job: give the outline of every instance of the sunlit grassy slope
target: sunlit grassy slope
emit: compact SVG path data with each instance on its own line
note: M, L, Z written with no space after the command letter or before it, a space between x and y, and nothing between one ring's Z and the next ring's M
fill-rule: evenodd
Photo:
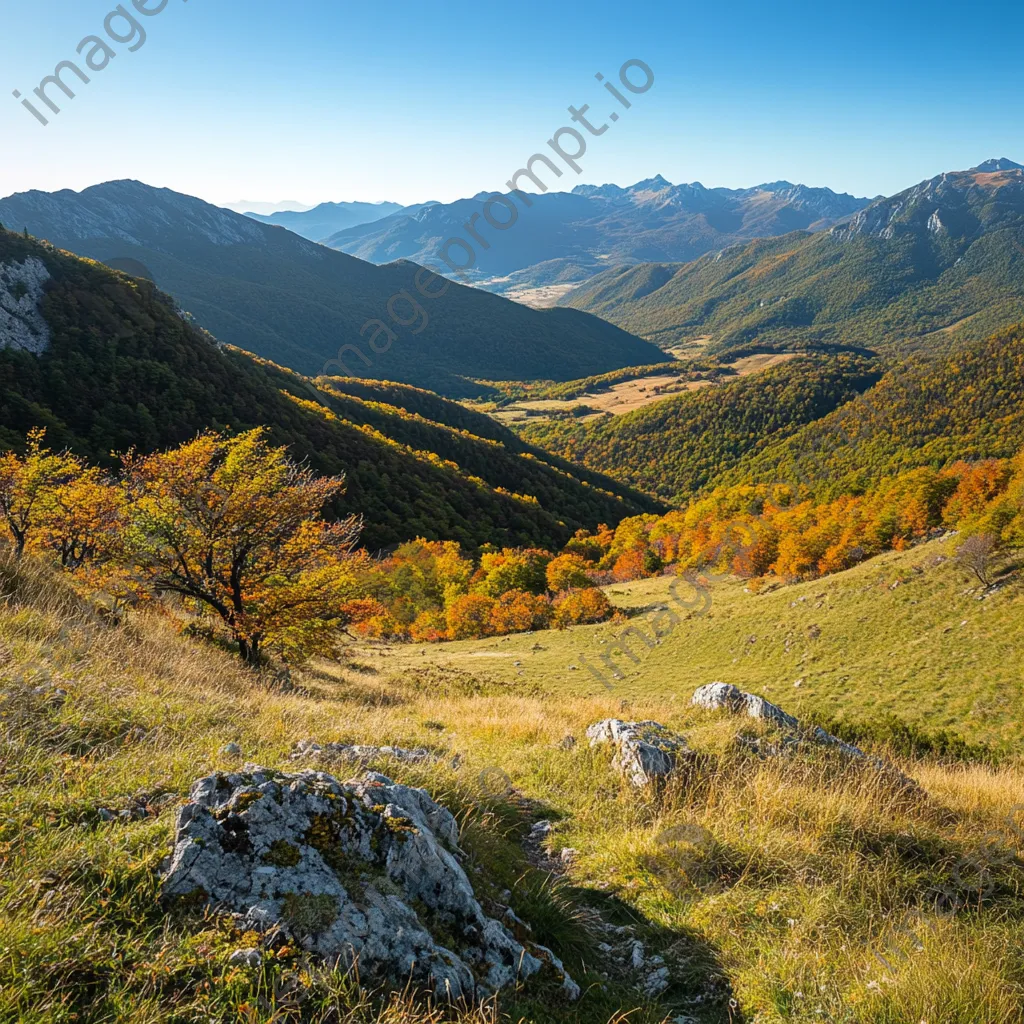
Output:
M459 816L469 874L485 904L507 888L514 908L563 957L585 992L571 1009L536 991L510 995L472 1021L604 1023L623 1010L637 1024L687 1017L704 1024L831 1021L843 1024L1019 1024L1024 1018L1024 861L1010 814L1024 799L1024 770L1010 758L997 768L901 759L924 792L908 792L871 770L813 750L791 758L759 759L732 743L740 724L687 707L694 686L721 677L778 698L791 710L869 716L889 705L932 724L956 723L980 738L1014 737L1019 727L1019 669L1011 647L1020 634L1021 593L1011 587L982 603L964 595L933 544L819 583L753 597L734 585L715 585L710 617L683 623L608 690L569 665L595 653L600 628L538 634L491 643L364 650L293 672L294 692L241 668L228 654L184 637L161 615L133 613L119 626L83 628L82 609L58 584L28 569L0 572L0 730L6 742L0 757L0 1022L371 1022L427 1024L427 1011L399 1001L388 1008L295 952L269 956L257 971L229 966L230 951L254 941L214 915L160 906L157 872L170 847L175 809L198 776L250 760L288 769L291 745L303 738L429 746L440 758L427 766L375 765L403 781L424 785ZM700 759L662 791L634 791L583 737L589 723L618 714L660 720L683 732ZM671 967L672 986L648 1001L628 985L628 955L602 950L594 915L627 927ZM533 821L552 820L549 853L575 848L561 881L530 867L521 844ZM649 581L614 596L640 606L664 598L664 581ZM950 893L951 912L934 913L938 892ZM914 939L893 929L909 915ZM239 758L221 752L232 741L242 748ZM512 790L493 785L506 772Z
M569 630L427 646L397 647L386 652L393 668L434 662L544 691L559 700L605 695L630 702L646 698L686 703L697 686L717 679L766 696L798 716L811 712L860 722L889 712L928 728L949 728L976 742L1020 744L1024 737L1024 591L1017 581L983 599L950 559L949 542L934 541L902 553L889 553L850 571L815 581L752 595L741 581L716 580L710 583L711 606L704 614L693 590L684 584L677 588L679 603L691 605L690 617L672 628L668 615L651 610L622 625L577 626ZM613 603L627 609L678 608L669 594L670 578L660 577L607 588ZM611 653L608 646L633 625L639 631L626 636L629 652ZM601 656L606 654L621 674L617 680ZM587 669L588 664L602 672L604 682ZM655 643L654 618L663 637Z

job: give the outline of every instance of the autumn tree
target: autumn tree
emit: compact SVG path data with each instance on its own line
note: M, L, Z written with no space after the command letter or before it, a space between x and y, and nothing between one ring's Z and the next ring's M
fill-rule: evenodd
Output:
M16 557L20 557L51 511L54 494L57 489L78 479L86 471L84 462L68 452L56 453L44 447L45 429L37 427L28 433L25 456L9 451L0 456L0 513L12 539Z
M547 589L546 569L553 556L550 552L538 549L516 549L506 548L498 552L486 552L481 556L480 571L484 576L476 585L477 591L495 599L509 590L522 590L537 594L542 593Z
M547 628L551 621L552 609L549 601L544 595L535 595L524 591L512 590L501 595L492 607L490 619L493 632L497 634L506 634Z
M177 593L216 613L224 621L244 660L255 665L267 645L298 656L327 648L345 601L357 596L359 560L351 555L361 526L356 517L329 523L321 517L325 503L343 490L343 477L321 478L288 459L285 449L268 446L263 428L230 437L207 432L173 450L146 456L131 455L124 458L124 478L130 498L124 558L141 584L155 591Z
M124 525L125 501L123 489L96 468L88 468L67 482L53 489L45 504L35 545L53 553L65 569L79 569L87 563L104 562L114 557L120 548Z
M601 590L594 588L567 592L554 601L553 623L556 628L563 629L570 625L594 623L603 621L610 617L614 610L605 594Z
M990 533L979 533L968 537L960 544L955 556L957 563L966 570L984 587L991 587L994 561L997 547L997 538Z
M591 587L594 583L589 574L591 566L581 555L573 553L565 553L554 558L548 565L546 571L547 588L553 593L558 593L565 590Z
M446 609L446 617L449 637L453 640L475 638L490 635L494 632L491 620L491 614L495 604L494 599L482 594L467 594L456 598Z
M639 549L632 549L621 554L616 560L612 568L612 577L619 582L626 582L641 579L652 574L647 571L647 561L644 550Z
M427 610L420 613L410 627L410 635L413 640L420 642L440 642L448 639L448 631L447 618L445 612L440 610Z

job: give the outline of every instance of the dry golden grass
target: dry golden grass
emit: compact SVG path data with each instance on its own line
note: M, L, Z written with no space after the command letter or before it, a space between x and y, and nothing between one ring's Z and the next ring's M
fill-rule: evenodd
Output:
M84 623L80 602L58 580L29 566L0 570L7 601L0 613L0 728L6 737L0 768L0 1021L321 1021L428 1024L453 1015L404 996L375 996L300 956L270 960L255 974L229 967L225 960L240 938L217 916L166 912L158 901L158 865L169 849L174 810L196 777L240 763L221 750L237 742L245 760L289 768L291 745L304 738L429 746L441 755L434 765L379 767L434 793L459 815L475 884L483 895L510 888L514 907L568 961L587 993L571 1010L527 990L454 1016L467 1024L502 1020L604 1022L620 1011L649 1024L684 1013L702 1022L836 1021L845 1024L1017 1024L1024 1019L1024 861L1009 815L1024 799L1024 771L1009 761L998 769L916 760L898 764L922 789L911 793L884 775L818 751L762 760L736 748L737 723L693 710L667 697L536 695L526 680L496 683L467 672L386 656L317 663L293 672L294 692L282 692L272 673L253 674L224 651L180 636L175 623L153 611L130 614L117 626ZM684 732L700 761L659 792L635 792L613 772L608 751L588 748L584 728L609 715L657 719ZM614 925L627 924L672 966L674 985L653 1004L614 979L601 991L602 958L587 922L597 910ZM553 884L529 868L520 844L531 822L543 817L555 822L549 846L579 850L564 879ZM99 809L121 812L142 800L154 810L144 818L103 822ZM514 791L497 795L480 781L488 768L506 773ZM943 890L956 902L952 910L934 904Z

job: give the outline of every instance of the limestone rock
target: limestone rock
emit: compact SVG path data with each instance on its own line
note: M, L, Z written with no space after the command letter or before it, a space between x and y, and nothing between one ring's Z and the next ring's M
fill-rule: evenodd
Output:
M798 720L786 713L780 708L761 697L743 692L733 685L719 682L714 682L701 687L696 690L691 701L692 705L711 710L728 710L734 713L744 713L750 717L771 722L781 727L792 729L798 728Z
M235 950L229 957L229 963L233 965L247 966L254 968L259 967L262 963L262 956L258 950L253 948Z
M43 352L49 345L51 332L40 308L50 274L43 262L35 257L29 257L21 263L12 262L0 265L0 348L18 349L37 354Z
M617 749L614 764L636 787L646 786L655 779L667 776L676 768L680 760L691 756L684 738L654 721L627 722L617 719L606 719L591 726L586 730L591 746L607 743L613 744Z
M917 784L886 761L866 754L859 748L840 739L818 726L809 727L762 697L744 692L730 684L715 682L696 689L691 701L693 705L712 710L720 709L770 722L784 733L779 743L772 743L762 738L738 737L740 744L759 754L776 755L788 750L795 750L808 743L833 749L849 758L868 762L882 773L909 789L918 789Z
M381 746L335 743L320 744L310 738L296 743L290 756L291 760L337 761L367 763L373 760L385 758L405 763L414 763L428 760L437 757L424 747L409 749L387 745Z
M348 967L357 963L362 978L401 986L411 982L427 987L441 1000L475 999L540 973L553 973L567 996L579 991L550 950L520 944L503 924L485 915L459 862L458 826L451 813L434 802L424 790L407 787L375 772L344 784L325 772L307 770L292 775L248 764L241 772L207 776L192 785L189 802L179 809L174 850L162 883L165 895L198 898L240 916L241 927L262 932L285 930L302 948Z

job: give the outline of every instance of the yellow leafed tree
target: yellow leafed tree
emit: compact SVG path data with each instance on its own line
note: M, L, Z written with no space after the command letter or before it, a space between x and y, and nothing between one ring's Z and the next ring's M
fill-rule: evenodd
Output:
M273 647L286 655L303 656L328 649L344 602L357 595L360 559L352 554L361 526L357 516L330 523L321 516L324 505L343 490L344 477L320 478L288 458L285 449L269 446L261 428L230 438L207 432L171 451L124 458L124 480L129 496L124 558L126 566L151 590L181 594L215 612L225 622L245 661L256 665L264 648Z
M44 447L45 429L37 427L28 433L25 456L9 451L0 455L0 515L11 536L16 556L20 558L47 521L52 519L54 495L57 489L68 485L81 477L85 470L83 461L67 452L55 453Z

